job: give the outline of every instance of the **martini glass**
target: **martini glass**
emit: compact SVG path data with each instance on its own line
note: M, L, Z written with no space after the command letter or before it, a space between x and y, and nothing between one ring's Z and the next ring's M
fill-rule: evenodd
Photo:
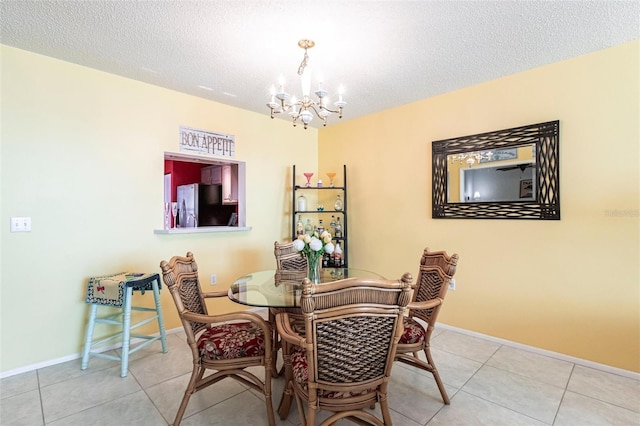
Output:
M330 183L329 187L330 186L332 188L334 187L333 180L336 175L336 173L334 172L328 172L325 174L329 177Z
M310 187L310 180L314 173L306 172L302 174L306 177L307 181L305 185L306 187Z

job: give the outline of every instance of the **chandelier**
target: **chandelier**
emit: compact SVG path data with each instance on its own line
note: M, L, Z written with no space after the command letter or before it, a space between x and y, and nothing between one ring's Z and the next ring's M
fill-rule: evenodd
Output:
M478 152L471 152L455 154L447 156L452 163L456 162L461 163L466 162L470 168L472 166L476 163L480 164L479 163L484 160L485 161L490 161L493 156L493 151L480 151Z
M293 96L285 92L283 79L281 78L277 92L274 86L271 87L271 98L267 105L270 109L270 115L273 120L275 114L284 113L288 113L292 120L294 128L298 122L302 122L305 129L313 119L314 114L323 121L323 126L326 126L328 117L332 114L339 114L339 118L342 118L343 107L347 104L343 99L342 87L340 88L338 101L333 104L336 109L330 109L327 105L328 100L327 96L328 92L322 88L322 81L318 85L318 89L314 92L318 100L314 100L310 97L311 75L311 70L307 68L309 57L306 51L315 45L314 40L303 39L298 42L298 46L304 49L305 53L297 72L301 79L302 91L302 99L298 100Z

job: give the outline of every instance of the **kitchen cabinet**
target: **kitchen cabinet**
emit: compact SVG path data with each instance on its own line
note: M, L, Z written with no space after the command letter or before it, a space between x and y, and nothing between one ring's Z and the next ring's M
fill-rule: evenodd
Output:
M230 164L221 166L222 196L223 200L223 204L237 204L238 200L238 169L236 164Z
M210 166L201 167L201 183L205 184L216 185L222 185L222 170L225 166L215 165Z

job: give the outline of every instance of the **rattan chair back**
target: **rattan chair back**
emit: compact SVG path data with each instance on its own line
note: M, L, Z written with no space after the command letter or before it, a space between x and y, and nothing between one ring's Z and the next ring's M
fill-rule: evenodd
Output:
M312 284L305 278L302 289L301 308L305 323L305 342L308 371L308 382L302 385L294 380L293 386L300 411L301 418L305 418L301 401L306 399L308 407L305 424L314 424L316 411L320 408L335 412L325 423L329 424L341 418L348 418L360 423L391 424L387 400L387 389L397 344L403 329L402 321L404 309L410 301L411 274L406 273L400 280L383 280L352 278L321 284ZM380 402L383 422L364 409Z
M172 296L185 330L189 344L195 342L195 335L207 327L207 324L190 321L184 318L184 312L191 312L204 315L208 315L207 307L202 294L197 271L198 267L193 257L193 253L188 252L186 257L176 256L172 258L170 262L162 261L160 265L163 275L163 280L171 292Z
M307 259L300 254L294 247L293 242L285 243L280 243L276 241L274 244L274 253L276 260L276 266L278 270L297 271L307 271Z
M449 283L455 273L458 259L458 255L454 254L450 257L446 256L445 252L444 255L433 256L426 248L421 259L420 268L417 280L414 287L412 302L422 302L437 299L444 300L447 292ZM442 306L442 302L433 308L423 310L417 309L411 309L409 315L420 319L429 324L434 324Z
M445 274L452 276L454 275L456 270L458 259L458 255L456 254L449 256L446 251L430 251L428 247L424 251L421 259L421 266L438 266L443 270Z

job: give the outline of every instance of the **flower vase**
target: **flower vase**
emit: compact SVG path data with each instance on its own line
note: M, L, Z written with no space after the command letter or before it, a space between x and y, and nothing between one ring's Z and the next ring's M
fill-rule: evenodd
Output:
M313 258L308 258L308 277L311 282L315 284L320 284L320 262L318 257Z

